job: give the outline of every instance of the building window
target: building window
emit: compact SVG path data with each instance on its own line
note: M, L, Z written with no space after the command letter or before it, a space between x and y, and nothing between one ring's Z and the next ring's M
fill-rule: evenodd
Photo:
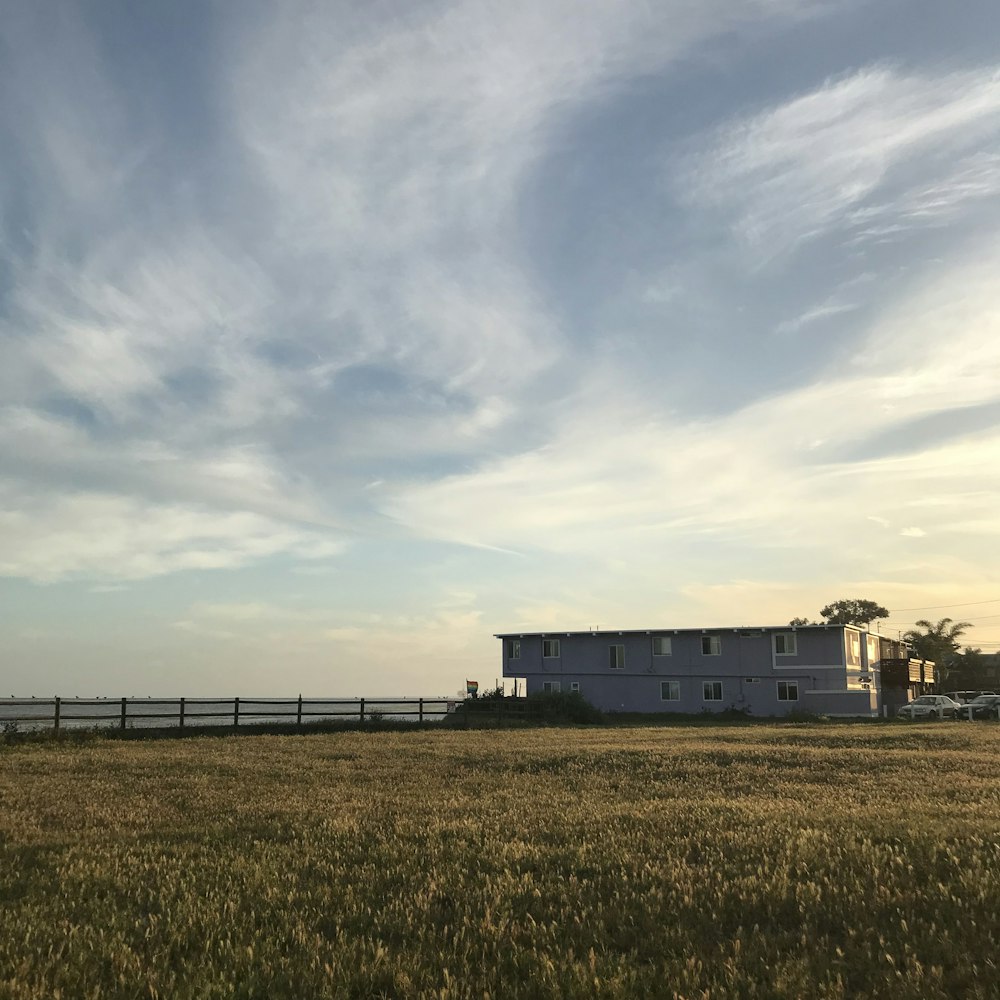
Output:
M722 682L703 682L703 701L722 701L723 697L723 687Z
M672 655L671 640L669 637L654 637L652 641L652 654L655 656L667 656Z
M575 693L579 693L580 689L580 685L579 682L570 682L570 692Z
M543 639L542 644L542 654L544 658L558 658L560 655L560 643L558 639Z
M542 687L543 693L559 693L561 690L561 683L558 681L544 681Z
M777 633L774 637L774 647L776 655L797 655L797 635L793 632L787 633Z
M680 701L680 681L665 681L661 682L661 701Z
M860 639L858 633L852 632L850 635L850 653L852 662L856 663L860 663Z
M511 640L509 643L509 648L508 655L510 659L520 659L521 649L520 640Z
M623 644L612 644L609 648L609 667L612 669L624 669L625 663L625 648Z
M721 655L721 637L717 636L702 636L702 655Z
M798 681L777 681L777 698L779 702L792 702L798 700Z

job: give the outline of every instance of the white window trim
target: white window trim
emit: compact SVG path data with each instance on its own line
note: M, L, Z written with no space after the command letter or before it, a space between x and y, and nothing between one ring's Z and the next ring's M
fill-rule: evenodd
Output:
M580 689L580 683L575 681L574 682L570 682L569 689L571 693L579 693Z
M796 702L799 700L799 682L796 680L791 680L785 681L776 681L776 697L778 701L783 703ZM795 685L795 698L787 697L787 692L790 685ZM786 697L781 698L781 685L785 685Z
M660 682L661 694L661 702L677 702L681 701L680 682L679 680L665 680ZM676 698L664 697L664 685L676 685L677 696Z
M509 652L508 659L520 659L521 645L520 640L510 640Z
M776 671L794 671L800 673L824 670L834 670L842 673L845 669L845 664L775 664L772 668ZM861 669L859 666L855 665L855 669Z
M702 636L701 649L702 655L707 656L714 656L721 655L721 636L707 635ZM705 646L706 639L709 643L709 651L706 653Z
M655 657L672 656L672 642L670 637L657 636L652 639L652 655ZM657 643L665 643L666 647L666 652L656 652Z
M543 693L561 693L561 681L544 681L542 689Z
M862 657L861 650L860 634L852 631L848 636L848 641L845 653L845 663L852 665L860 665Z
M609 669L624 669L625 665L625 648L624 644L609 644ZM611 651L615 651L614 657L616 662L612 665L611 662Z
M864 693L868 693L868 689L858 687L854 688L818 689L808 689L801 692L804 695L847 695L856 696Z
M561 652L560 639L542 639L542 654L544 659L555 659L560 658ZM546 653L546 648L548 644L554 644L554 652L550 653Z
M773 648L775 656L798 656L797 645L797 633L793 632L780 632L773 635ZM790 650L778 651L778 636L783 637L786 647L790 639L793 648Z
M723 682L719 681L703 681L703 702L720 702L724 700L724 689ZM713 695L715 685L718 685L719 689L719 698L712 697L710 698L705 696L705 690L707 685L712 685L713 689Z

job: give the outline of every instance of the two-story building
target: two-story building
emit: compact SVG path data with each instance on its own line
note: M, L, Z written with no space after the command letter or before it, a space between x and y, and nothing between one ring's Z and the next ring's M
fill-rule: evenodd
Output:
M775 716L797 711L836 716L878 716L933 685L933 665L910 660L904 646L852 625L810 625L794 627L786 626L525 633L501 633L504 678L523 678L526 694L547 691L576 691L603 711L696 713L704 711L744 710L755 716ZM883 663L888 672L883 686Z

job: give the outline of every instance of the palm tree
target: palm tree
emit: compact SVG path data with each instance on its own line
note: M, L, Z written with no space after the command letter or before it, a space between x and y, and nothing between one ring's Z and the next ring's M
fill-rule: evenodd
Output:
M921 631L911 629L904 633L903 639L910 647L917 658L934 661L939 671L939 682L947 677L949 667L956 658L960 645L960 638L972 624L968 622L956 622L946 616L935 624L927 620L919 620L914 623Z

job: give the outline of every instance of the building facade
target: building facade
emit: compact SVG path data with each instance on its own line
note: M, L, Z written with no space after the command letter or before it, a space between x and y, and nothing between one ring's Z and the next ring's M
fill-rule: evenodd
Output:
M933 665L910 660L905 647L856 626L809 625L773 627L524 633L501 634L504 678L523 678L525 694L547 691L578 691L588 702L608 712L671 712L690 713L742 710L756 716L780 716L797 711L836 716L880 716L933 687Z

